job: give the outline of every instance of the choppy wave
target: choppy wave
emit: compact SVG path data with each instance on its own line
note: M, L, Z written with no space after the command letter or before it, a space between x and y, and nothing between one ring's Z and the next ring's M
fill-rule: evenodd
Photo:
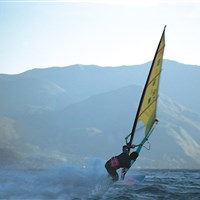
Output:
M94 159L89 166L85 167L81 166L67 165L58 166L51 169L39 170L0 170L0 199L18 199L22 200L35 199L41 200L48 199L80 200L93 199L101 199L105 200L112 199L149 199L199 199L200 195L200 171L180 170L138 170L130 172L146 175L145 181L141 184L129 185L111 185L104 167L104 163L98 159Z
M0 199L66 199L64 200L73 199L87 199L100 197L107 190L110 180L108 177L103 165L104 165L102 161L96 158L88 167L83 166L65 165L59 166L55 168L42 170L4 170L6 169L0 171L1 182L0 187Z

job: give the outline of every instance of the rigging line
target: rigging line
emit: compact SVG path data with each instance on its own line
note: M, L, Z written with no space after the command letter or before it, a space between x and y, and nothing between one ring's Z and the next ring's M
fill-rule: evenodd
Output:
M149 141L147 139L147 142L149 146L147 147L143 145L141 146L143 147L147 150L150 150L151 149L151 145Z

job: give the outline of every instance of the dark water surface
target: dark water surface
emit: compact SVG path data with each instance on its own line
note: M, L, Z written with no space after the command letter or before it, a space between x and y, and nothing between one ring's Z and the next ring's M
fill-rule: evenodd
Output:
M195 200L200 199L200 170L140 170L130 171L130 175L135 174L146 175L144 182L131 185L110 185L105 170L102 166L95 166L87 168L72 166L63 166L57 168L42 170L0 170L0 199L27 200L31 199L36 199L40 200L45 199L75 200L84 199L102 199L107 200L112 199L127 200L138 199L143 200L166 199Z

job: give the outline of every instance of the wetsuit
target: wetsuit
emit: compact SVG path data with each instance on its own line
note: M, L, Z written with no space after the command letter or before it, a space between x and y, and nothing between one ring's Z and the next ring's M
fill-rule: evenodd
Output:
M119 178L117 171L117 169L122 168L130 168L131 159L130 158L129 154L126 152L124 152L119 155L111 158L111 159L106 162L105 167L107 170L110 176L112 177L113 181L117 181Z

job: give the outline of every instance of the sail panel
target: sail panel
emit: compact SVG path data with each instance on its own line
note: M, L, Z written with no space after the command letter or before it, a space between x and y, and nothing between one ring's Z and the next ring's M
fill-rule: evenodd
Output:
M161 70L165 44L164 39L164 34L163 34L160 41L157 52L156 52L154 60L152 64L152 69L150 75L149 73L149 78L147 82L146 87L145 94L142 102L141 107L137 121L142 120L146 127L145 131L145 135L147 135L151 129L156 119L157 102L158 98L158 92L160 80Z
M160 40L153 60L150 70L142 95L136 115L131 134L129 144L132 144L133 139L136 129L137 124L140 120L144 123L145 127L145 137L148 135L155 122L156 118L157 103L158 97L158 93L160 78L162 64L164 51L165 43L165 26Z

